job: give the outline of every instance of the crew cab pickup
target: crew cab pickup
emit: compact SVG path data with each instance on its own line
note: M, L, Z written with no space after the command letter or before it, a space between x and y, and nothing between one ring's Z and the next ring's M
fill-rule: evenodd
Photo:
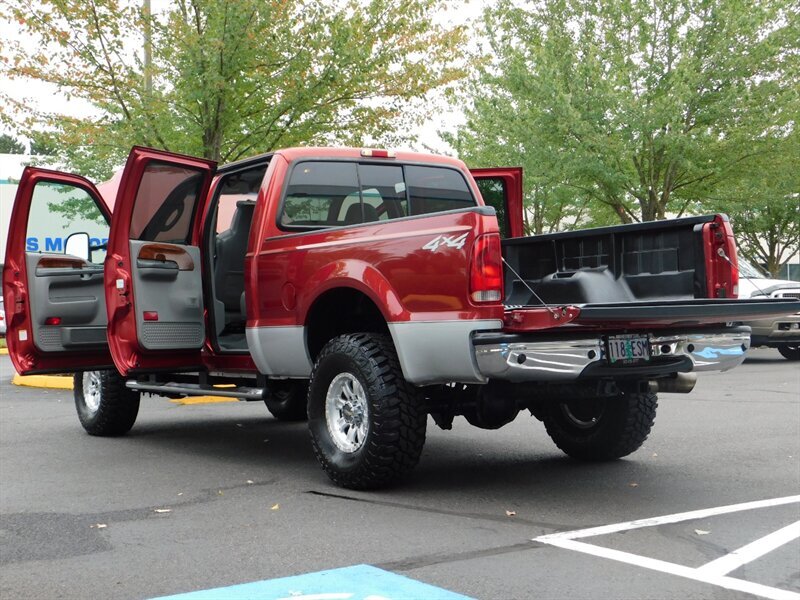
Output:
M137 147L132 149L114 194L103 194L82 176L28 167L21 178L12 216L3 277L10 354L18 373L74 373L75 403L82 426L92 435L122 435L135 424L141 392L175 397L211 394L264 402L277 419L308 420L313 449L326 473L340 486L369 489L391 483L411 470L420 459L428 418L447 430L457 415L482 428L499 428L527 409L542 422L559 449L578 459L605 460L625 456L640 447L654 423L658 391L689 392L697 372L729 369L741 363L750 344L749 329L736 323L798 311L795 300L737 300L736 247L727 217L716 215L528 237L523 237L522 171L516 168L468 170L461 161L447 157L369 149L297 148L282 150L219 167L206 160ZM61 219L66 233L65 252L43 252L32 242L43 223Z

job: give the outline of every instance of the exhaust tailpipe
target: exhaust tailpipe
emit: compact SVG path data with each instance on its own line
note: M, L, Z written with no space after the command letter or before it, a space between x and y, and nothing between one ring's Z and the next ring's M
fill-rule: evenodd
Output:
M697 373L678 373L675 377L655 380L650 382L652 388L656 388L654 391L666 393L675 393L686 394L691 392L695 386L697 379Z

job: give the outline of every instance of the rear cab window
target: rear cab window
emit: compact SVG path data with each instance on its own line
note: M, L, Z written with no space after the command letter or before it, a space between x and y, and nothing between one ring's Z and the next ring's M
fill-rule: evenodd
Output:
M286 230L298 229L303 230L347 226L475 207L477 203L463 174L456 168L432 166L362 163L342 161L306 160L296 163L290 173L279 218L280 227Z

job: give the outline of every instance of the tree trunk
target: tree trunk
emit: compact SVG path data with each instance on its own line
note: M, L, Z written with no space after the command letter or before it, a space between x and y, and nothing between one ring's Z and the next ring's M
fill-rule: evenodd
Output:
M627 224L632 223L631 217L620 202L613 200L609 202L609 203L614 211L617 215L619 219L622 224Z
M221 158L221 146L222 136L220 131L215 128L207 128L203 136L203 148L204 146L203 158L219 162Z
M640 203L641 211L641 218L642 222L648 221L652 221L656 219L655 208L650 202L646 201Z
M766 267L772 278L778 278L780 274L781 263L779 261L772 248L768 257L768 258Z

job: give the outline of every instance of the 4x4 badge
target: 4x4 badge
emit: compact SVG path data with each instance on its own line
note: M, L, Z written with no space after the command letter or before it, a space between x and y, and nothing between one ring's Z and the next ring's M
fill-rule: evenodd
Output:
M421 248L432 252L437 250L441 246L446 246L450 248L462 249L464 246L469 233L465 233L459 236L450 236L440 235L430 241Z

